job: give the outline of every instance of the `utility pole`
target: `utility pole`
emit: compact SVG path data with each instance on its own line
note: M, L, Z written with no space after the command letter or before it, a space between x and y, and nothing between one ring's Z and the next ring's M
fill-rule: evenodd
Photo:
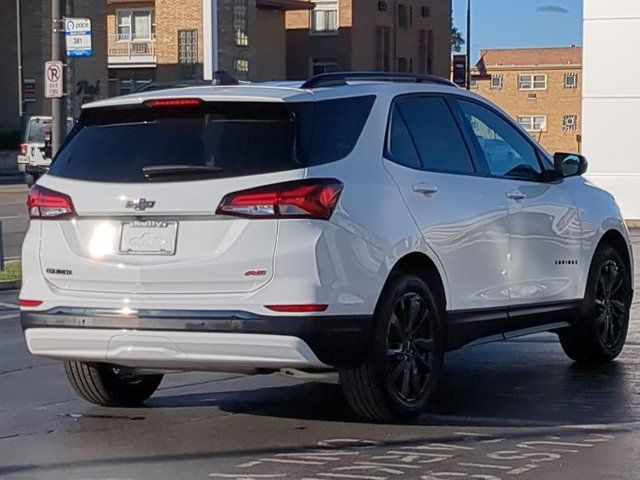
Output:
M52 98L52 129L51 136L52 158L58 151L66 135L66 118L65 95L60 98ZM63 21L61 13L61 0L52 0L52 61L60 61L64 62L62 51L63 29Z
M17 49L18 81L18 91L19 111L19 115L21 123L21 127L23 127L24 106L23 89L23 75L22 52L21 17L21 0L16 0L16 4L17 40Z
M218 19L218 0L203 0L202 4L203 12L203 39L204 51L203 74L204 80L213 80L213 73L219 70L219 66Z
M471 26L471 0L467 0L467 39L466 46L467 44L466 61L466 68L467 76L466 85L468 91L471 87Z

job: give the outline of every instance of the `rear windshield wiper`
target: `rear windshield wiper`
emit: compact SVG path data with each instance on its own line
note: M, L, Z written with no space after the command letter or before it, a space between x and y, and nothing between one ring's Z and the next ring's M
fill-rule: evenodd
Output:
M205 176L213 174L217 174L223 171L223 168L204 165L183 165L177 164L175 165L152 165L143 167L142 171L147 178L161 176Z

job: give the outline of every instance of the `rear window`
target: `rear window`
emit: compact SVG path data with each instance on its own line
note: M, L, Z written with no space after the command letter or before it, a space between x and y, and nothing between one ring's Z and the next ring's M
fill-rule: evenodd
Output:
M44 144L50 135L52 123L51 119L30 118L25 137L25 143L40 143ZM73 121L68 118L67 128L70 132L73 127Z
M353 150L371 110L375 97L367 96L314 102L285 103L241 102L217 102L188 107L115 107L86 110L66 144L54 160L49 173L54 176L91 181L128 183L189 180L204 178L224 178L275 172L302 168L335 161L345 157Z
M46 138L49 133L50 135L51 127L51 120L30 119L26 137L25 139L26 143L45 143Z

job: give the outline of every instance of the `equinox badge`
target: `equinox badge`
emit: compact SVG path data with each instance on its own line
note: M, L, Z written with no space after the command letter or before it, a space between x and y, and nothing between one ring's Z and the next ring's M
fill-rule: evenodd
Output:
M147 200L143 198L139 198L141 199L130 200L126 202L125 208L132 208L137 211L143 211L149 208L154 208L156 201Z

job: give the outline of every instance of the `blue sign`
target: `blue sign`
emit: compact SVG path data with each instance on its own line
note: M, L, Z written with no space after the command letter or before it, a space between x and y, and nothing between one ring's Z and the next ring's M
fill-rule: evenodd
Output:
M91 20L86 18L64 18L67 57L89 56L92 55L91 28Z

